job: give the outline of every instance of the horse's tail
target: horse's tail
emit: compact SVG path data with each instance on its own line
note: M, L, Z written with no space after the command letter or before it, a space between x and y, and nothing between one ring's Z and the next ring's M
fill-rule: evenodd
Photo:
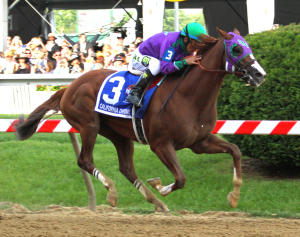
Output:
M29 116L26 121L25 123L24 119L24 115L20 115L19 118L19 122L17 122L13 125L15 133L16 136L18 140L23 140L27 139L32 136L35 132L38 126L38 125L44 116L49 110L53 110L56 111L52 114L56 114L60 109L60 102L62 97L64 93L67 88L63 88L58 91L53 95L45 102L36 108Z

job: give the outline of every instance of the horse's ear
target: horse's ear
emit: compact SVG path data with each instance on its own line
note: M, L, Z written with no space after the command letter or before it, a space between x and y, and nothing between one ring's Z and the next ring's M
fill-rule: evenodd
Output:
M235 28L233 32L238 35L240 35L240 32Z
M201 34L200 39L204 44L209 44L214 43L217 39L211 36L205 34Z
M224 31L219 29L217 26L216 28L220 36L225 39L228 40L232 38L232 36L228 35L227 32Z

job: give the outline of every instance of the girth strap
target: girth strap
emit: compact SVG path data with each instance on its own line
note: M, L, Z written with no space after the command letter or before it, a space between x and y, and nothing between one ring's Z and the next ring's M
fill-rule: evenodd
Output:
M136 118L135 115L136 106L134 105L133 104L132 113L132 120L134 131L135 134L137 139L139 142L140 143L145 145L149 144L149 143L145 134L144 128L143 125L143 119Z

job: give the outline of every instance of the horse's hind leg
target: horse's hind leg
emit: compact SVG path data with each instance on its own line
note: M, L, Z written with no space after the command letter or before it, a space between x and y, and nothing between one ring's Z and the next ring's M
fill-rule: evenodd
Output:
M138 177L136 174L133 161L134 145L132 140L126 138L117 133L108 126L103 124L101 124L100 136L101 135L105 137L112 141L117 151L119 162L119 168L121 173L138 189L148 202L154 204L157 211L167 212L169 211L165 204L156 197L153 192L150 191L146 186Z
M231 191L227 197L227 199L231 207L236 208L239 200L240 192L240 188L242 184L242 178L241 157L241 153L239 148L235 145L225 141L213 134L210 134L209 138L203 142L204 141L198 142L197 142L190 147L190 148L194 153L199 154L205 153L209 154L224 153L228 153L232 155L234 164L234 170L233 183L234 189L232 193Z
M81 137L82 141L82 148L78 162L79 167L83 169L94 176L103 183L104 187L109 190L109 192L106 199L111 206L114 207L117 205L117 198L118 200L117 192L114 185L113 181L96 168L93 162L93 151L95 143L100 127L100 122L99 117L96 112L93 120L87 123L81 127L80 132Z
M60 109L66 119L72 127L79 131L82 142L81 152L78 159L78 166L100 180L109 191L106 199L111 206L115 207L117 204L117 193L113 181L96 168L93 162L93 151L97 136L100 130L100 117L99 113L95 112L94 109L96 99L95 88L97 86L96 80L90 78L87 80L76 80L66 91L60 102Z

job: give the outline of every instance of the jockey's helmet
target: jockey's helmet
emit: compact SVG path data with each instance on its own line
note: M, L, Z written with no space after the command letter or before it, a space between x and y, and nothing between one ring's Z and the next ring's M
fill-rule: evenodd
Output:
M195 40L200 41L199 36L202 34L207 34L207 33L204 27L200 24L196 22L192 22L192 23L187 24L184 28L181 33L182 36L186 36L190 39L191 39Z

